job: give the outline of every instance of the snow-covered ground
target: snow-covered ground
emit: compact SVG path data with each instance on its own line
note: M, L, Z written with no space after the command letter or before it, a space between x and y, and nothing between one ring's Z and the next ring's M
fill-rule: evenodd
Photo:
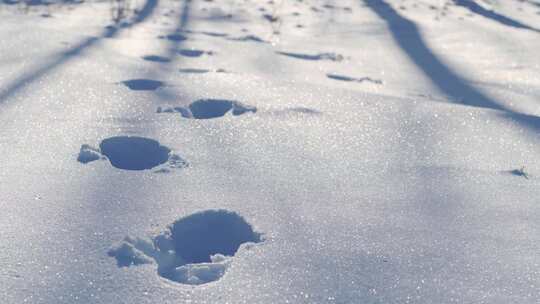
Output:
M408 0L404 1L302 0L132 0L121 21L114 23L111 2L54 2L48 6L0 3L0 303L517 303L540 304L540 1L536 0Z

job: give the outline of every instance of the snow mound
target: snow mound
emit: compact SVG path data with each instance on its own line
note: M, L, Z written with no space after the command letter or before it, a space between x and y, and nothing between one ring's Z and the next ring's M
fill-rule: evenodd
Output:
M109 250L108 255L112 257L116 257L118 267L127 267L133 265L151 264L152 260L149 258L142 252L134 247L133 244L126 242L121 243L114 246Z
M82 163L85 164L97 160L99 160L102 156L99 150L88 145L84 144L81 147L77 160Z
M227 269L232 262L232 258L243 245L261 242L261 235L253 230L250 224L241 216L234 212L223 210L205 210L180 219L173 223L168 230L150 239L126 237L121 243L114 246L109 250L108 255L116 258L119 267L145 264L152 259L156 262L158 274L166 279L188 285L198 285L218 280L224 275Z
M180 283L191 285L198 285L218 280L223 276L226 270L231 263L231 259L221 254L217 254L210 257L212 262L207 263L189 264L176 268L173 273L174 277L170 279Z

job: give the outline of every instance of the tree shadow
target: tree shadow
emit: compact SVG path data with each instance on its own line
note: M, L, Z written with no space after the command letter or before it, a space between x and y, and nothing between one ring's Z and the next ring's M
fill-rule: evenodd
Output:
M179 22L176 28L175 32L170 35L176 35L183 36L182 34L186 29L189 23L190 19L191 6L192 0L183 0L182 11L180 15ZM168 51L169 58L172 58L175 54L179 52L180 46L186 39L179 40L174 40L173 39Z
M414 22L398 14L389 4L382 0L367 0L364 1L373 12L386 22L390 30L393 39L415 65L427 76L438 89L451 98L452 103L504 111L502 116L517 122L521 125L536 131L540 130L540 118L536 116L520 113L511 109L481 92L479 90L468 84L469 81L463 78L439 59L428 47L422 36L418 27Z
M168 59L166 63L172 63L179 53L181 49L181 45L189 38L183 33L190 32L186 30L190 20L191 4L194 0L183 0L181 12L178 18L178 23L173 31L165 35L157 37L164 40L169 43L168 44L165 54L154 55L154 57L166 58Z
M94 45L105 38L111 38L116 36L124 29L132 27L146 20L153 12L157 5L159 0L146 0L144 6L140 9L135 17L131 21L120 24L106 26L98 37L91 37L84 40L72 48L55 56L55 59L44 65L17 78L6 86L5 88L0 89L0 104L31 83L37 80L47 73L64 64L75 57L79 55L85 50Z
M452 0L457 6L461 6L466 8L473 13L477 14L494 21L504 25L516 28L529 30L540 33L540 30L537 29L522 23L518 21L495 12L491 10L486 9L478 4L474 1L470 0Z

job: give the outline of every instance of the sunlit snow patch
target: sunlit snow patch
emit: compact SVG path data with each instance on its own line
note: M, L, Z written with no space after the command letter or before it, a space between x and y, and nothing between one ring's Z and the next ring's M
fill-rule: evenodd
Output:
M151 263L155 262L157 266L157 271L159 275L167 279L184 284L197 285L215 281L222 277L231 263L235 254L239 249L261 241L261 235L253 230L243 217L234 212L223 210L206 210L180 219L170 225L168 230L156 236L152 239L127 237L121 242L112 247L108 252L109 256L115 257L119 267Z
M165 164L169 168L182 168L187 166L187 162L179 156L175 154L167 147L161 145L158 141L148 138L133 136L117 136L104 139L100 144L98 149L92 147L88 145L82 145L77 160L85 164L100 159L108 159L112 165L116 168L127 170L141 170L152 169Z
M254 107L242 104L238 102L229 100L213 99L201 99L193 102L187 107L181 107L165 108L159 107L157 110L158 113L170 113L179 112L184 118L205 119L210 119L225 116L230 110L234 116L241 115L250 112L254 113L258 110Z

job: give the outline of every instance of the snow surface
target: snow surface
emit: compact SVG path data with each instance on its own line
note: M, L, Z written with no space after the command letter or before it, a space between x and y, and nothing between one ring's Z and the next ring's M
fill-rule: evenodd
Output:
M116 25L110 2L32 2L27 6L3 0L0 9L0 303L540 303L540 105L540 1L353 0L256 1L252 0L133 0ZM202 214L233 214L262 238L230 242L237 252L207 252L209 259L178 262L184 247L163 251L158 240L171 243L174 224ZM160 275L161 258L157 251L174 259L172 277ZM214 239L190 224L191 236L206 244L216 244ZM196 101L209 101L196 110Z

